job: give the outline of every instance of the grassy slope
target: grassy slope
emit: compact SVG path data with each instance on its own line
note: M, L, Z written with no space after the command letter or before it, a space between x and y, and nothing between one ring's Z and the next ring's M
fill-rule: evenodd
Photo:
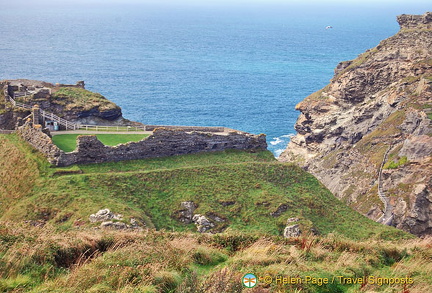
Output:
M119 107L101 95L81 88L63 87L54 92L52 96L53 103L55 103L66 106L65 110L70 110L74 108L81 108L85 110L89 110L96 106L98 107L100 111L108 110L117 108Z
M38 179L40 183L24 198L3 214L1 220L18 220L47 221L58 224L62 229L67 229L84 223L88 226L88 216L103 208L108 208L117 213L124 214L126 222L132 217L138 219L150 226L159 229L182 231L194 231L196 226L182 224L176 219L181 201L193 201L199 206L195 213L206 214L213 213L227 220L216 228L238 231L266 233L272 235L280 235L288 218L298 217L302 228L306 232L313 227L323 234L334 232L356 239L374 236L385 237L399 237L404 233L375 223L353 211L338 200L313 177L297 167L276 162L269 152L251 153L231 151L225 152L115 163L81 166L62 169L50 169ZM269 216L282 204L288 205L288 211L277 217ZM226 207L220 204L224 201L232 201L236 203Z
M96 134L97 138L105 145L109 146L113 146L124 143L131 142L135 142L139 141L148 136L147 134ZM70 152L76 149L76 139L80 134L62 134L60 135L56 135L52 138L54 143L62 150L66 152Z
M0 135L2 174L15 174L13 178L2 182L1 196L2 208L0 223L0 291L65 292L174 292L175 287L180 292L241 292L239 278L247 272L254 272L260 275L270 275L330 277L336 275L353 276L375 275L381 277L414 277L415 283L409 292L426 292L432 283L431 248L427 242L400 239L409 237L403 232L374 223L341 204L311 176L296 167L275 162L269 152L249 153L235 151L62 168L50 168L41 156L13 135ZM226 233L211 235L190 234L195 225L180 224L173 217L182 200L193 200L199 204L196 213L214 212L227 218L229 226ZM88 215L103 207L125 215L127 221L131 216L159 229L183 231L174 233L149 231L139 232L112 232L89 229ZM312 226L328 236L314 237L308 235L286 241L279 236L288 217L299 217L304 232ZM278 292L292 292L296 289L305 292L358 292L360 286L327 285L323 287L307 284L280 287ZM282 203L288 204L289 210L277 219L269 216ZM366 289L383 291L390 286L367 285ZM235 200L236 204L224 208L218 201ZM32 228L28 223L36 225L43 222L44 228ZM277 292L278 286L272 283L270 292ZM25 185L21 175L30 180ZM395 242L382 239L397 238ZM392 286L400 291L402 286Z

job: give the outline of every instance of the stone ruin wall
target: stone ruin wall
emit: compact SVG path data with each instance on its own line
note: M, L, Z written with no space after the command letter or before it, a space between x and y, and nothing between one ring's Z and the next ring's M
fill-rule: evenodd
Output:
M138 142L132 142L112 147L103 145L94 135L85 135L77 137L77 147L75 151L67 153L61 150L53 144L50 136L38 129L33 128L30 122L26 122L22 127L18 128L17 133L30 144L44 154L51 164L58 166L68 166L74 164L86 164L139 159L170 156L203 152L220 151L228 149L249 150L251 151L267 149L266 136L262 134L260 135L254 135L247 133L235 132L231 132L224 134L219 134L200 132L187 132L183 130L175 130L160 128L155 130L153 134L146 138Z
M56 162L55 158L59 157L64 152L54 145L50 136L39 129L34 128L31 122L27 121L23 126L17 128L15 132L31 145L45 155L50 163L56 165Z

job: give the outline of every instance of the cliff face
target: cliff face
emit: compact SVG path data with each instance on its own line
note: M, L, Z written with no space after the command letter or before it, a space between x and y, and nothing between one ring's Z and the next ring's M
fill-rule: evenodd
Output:
M281 161L295 162L319 178L336 196L372 219L377 220L387 211L392 214L392 225L417 235L432 234L432 130L431 126L432 108L432 12L421 15L402 15L397 18L401 28L396 35L383 41L376 47L364 53L354 60L341 62L335 70L335 75L328 86L308 97L296 106L301 113L295 126L298 133L291 141L284 153L280 157ZM378 197L378 189L386 198Z

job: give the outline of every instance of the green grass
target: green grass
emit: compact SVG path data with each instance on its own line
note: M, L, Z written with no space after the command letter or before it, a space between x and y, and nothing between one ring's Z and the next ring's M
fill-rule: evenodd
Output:
M105 145L109 146L113 146L129 142L137 142L150 135L144 134L96 134L97 138ZM62 134L60 135L55 135L52 139L54 144L58 146L62 150L66 152L70 152L76 149L76 138L82 134Z
M78 168L85 173L109 173L132 172L160 170L158 171L184 168L201 167L211 167L217 165L233 164L251 162L276 162L276 160L271 152L265 151L252 153L236 150L225 150L227 151L220 152L200 153L177 156L158 158L151 158L143 160L134 160L128 161L112 162L97 164L80 165Z
M386 163L385 164L383 167L385 169L397 169L398 167L406 164L409 163L409 162L406 156L400 157L397 161L391 160Z
M52 94L52 103L61 105L66 106L65 110L70 110L76 108L81 108L84 110L89 110L97 106L101 111L118 108L118 106L105 98L105 97L98 93L96 93L80 88L64 87L59 89Z
M81 221L91 226L87 219L89 215L105 207L124 215L126 221L133 217L146 224L159 230L190 231L197 230L193 224L186 225L178 221L182 201L193 201L199 206L195 213L207 215L215 214L227 220L216 225L215 231L226 230L275 235L281 235L288 218L297 217L302 228L306 232L313 228L323 234L336 233L357 239L373 237L406 237L406 234L398 230L380 225L357 213L337 199L311 175L296 166L276 162L270 151L251 153L240 151L227 151L222 152L122 162L76 166L65 168L51 168L39 181L32 192L3 214L2 220L15 219L37 221L48 221L63 229L69 229ZM269 215L283 205L288 205L288 210L279 217ZM223 206L222 202L233 202L232 206Z
M0 291L39 292L175 292L216 292L209 290L217 284L227 292L241 292L240 279L245 273L253 272L261 276L271 275L302 276L356 276L373 275L381 277L414 276L416 286L423 290L432 284L428 259L432 254L428 241L410 240L411 236L399 230L378 224L355 212L338 200L311 175L292 165L277 162L269 151L250 153L238 150L114 163L72 166L65 168L52 168L41 155L14 135L0 135L0 173L13 175L0 186ZM225 232L217 234L198 234L194 224L182 224L177 219L181 201L192 200L199 206L195 212L207 215L211 213L227 219L215 229L226 228ZM123 215L126 223L132 218L146 224L144 232L123 231L102 231L89 222L89 215L104 207ZM289 217L298 217L303 234L301 238L285 239L280 236ZM330 293L332 288L320 288L310 284L282 287L272 284L269 292L315 292L318 288ZM270 216L282 204L288 204L288 210L279 217ZM347 292L357 292L360 288L355 285L339 286ZM308 230L313 227L322 236L311 236ZM32 227L32 223L43 223L44 227ZM368 290L381 289L381 287L369 285ZM220 204L227 201L234 202L227 207Z

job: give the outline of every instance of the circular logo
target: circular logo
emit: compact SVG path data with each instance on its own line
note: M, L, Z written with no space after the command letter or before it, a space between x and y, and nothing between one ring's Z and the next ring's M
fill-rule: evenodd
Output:
M253 274L249 273L244 276L243 275L242 281L243 285L247 288L252 288L256 286L257 284L257 277Z

